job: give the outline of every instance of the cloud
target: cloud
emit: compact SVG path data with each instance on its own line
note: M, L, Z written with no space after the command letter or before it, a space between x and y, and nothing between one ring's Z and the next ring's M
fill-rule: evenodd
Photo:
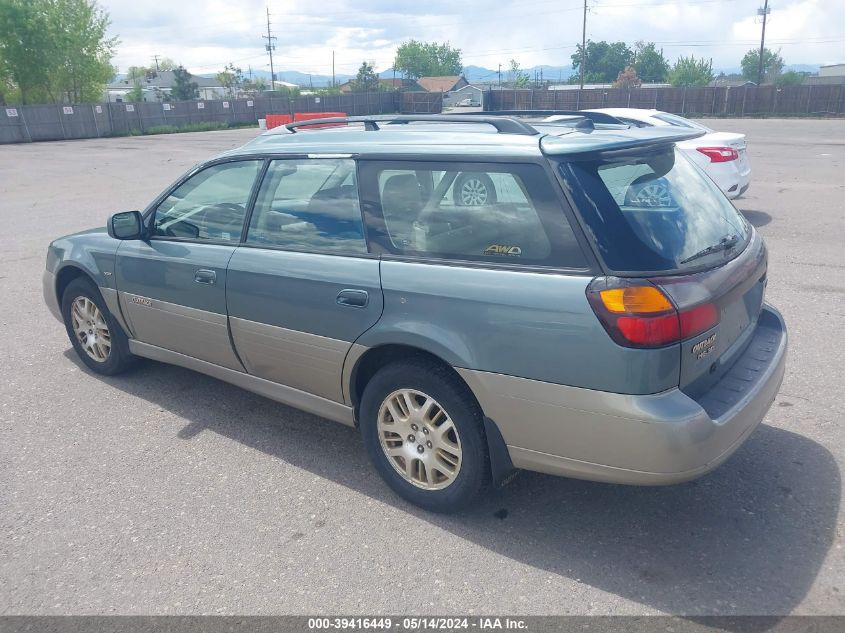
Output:
M337 73L353 74L363 60L375 61L377 69L390 68L397 45L410 38L451 43L464 51L464 63L494 68L515 58L525 67L542 64L569 66L570 57L581 38L582 2L578 0L530 0L502 2L495 0L432 0L408 2L403 0L323 0L319 2L300 0L192 0L183 3L170 0L100 0L100 5L110 13L113 33L121 39L116 62L122 71L131 65L150 65L153 55L168 56L197 73L212 73L231 61L242 68L269 69L262 35L266 35L266 7L269 2L273 34L277 37L274 61L277 69L330 74L334 50ZM760 25L756 15L757 2L724 0L588 0L587 33L592 40L655 41L671 61L681 54L712 57L716 68L737 67L743 54L759 43ZM768 46L781 51L788 64L845 62L845 3L816 0L780 0L773 7L767 32Z

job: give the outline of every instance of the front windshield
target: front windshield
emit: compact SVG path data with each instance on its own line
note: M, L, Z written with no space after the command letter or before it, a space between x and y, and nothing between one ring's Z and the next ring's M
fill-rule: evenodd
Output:
M751 227L714 183L674 147L664 148L609 158L567 162L561 165L561 171L606 265L615 271L670 272L717 264L743 249L750 235Z

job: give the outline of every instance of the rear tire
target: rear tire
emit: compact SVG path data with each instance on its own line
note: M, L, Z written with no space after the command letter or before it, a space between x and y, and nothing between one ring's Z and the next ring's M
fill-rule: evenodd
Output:
M377 372L366 386L360 405L360 430L371 461L385 482L398 494L415 505L434 512L452 512L465 508L480 497L490 481L490 467L481 411L465 384L450 369L424 358L391 363Z
M68 336L80 360L91 370L102 375L114 375L124 372L134 364L137 358L130 353L126 335L106 306L101 294L95 284L89 278L76 278L68 284L62 296L61 307L62 314Z

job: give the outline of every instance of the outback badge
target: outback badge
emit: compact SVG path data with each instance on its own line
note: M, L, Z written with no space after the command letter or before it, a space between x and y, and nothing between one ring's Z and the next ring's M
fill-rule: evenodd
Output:
M691 350L692 354L695 355L697 360L701 360L714 351L717 334L713 333L712 335L700 341L694 345Z

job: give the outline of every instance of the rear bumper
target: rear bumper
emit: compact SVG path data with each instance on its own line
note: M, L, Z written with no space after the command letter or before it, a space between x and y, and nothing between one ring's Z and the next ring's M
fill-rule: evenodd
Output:
M784 376L787 345L786 329L782 317L775 309L765 306L747 350L716 385L696 401L677 389L646 395L614 394L462 369L458 370L475 393L486 415L496 422L507 445L514 466L530 470L591 480L640 485L671 484L696 478L718 467L744 442L764 417L776 395Z
M709 165L706 171L729 198L733 199L738 197L744 193L750 186L750 180L751 170L747 163L740 161L731 161L726 163L717 163Z

